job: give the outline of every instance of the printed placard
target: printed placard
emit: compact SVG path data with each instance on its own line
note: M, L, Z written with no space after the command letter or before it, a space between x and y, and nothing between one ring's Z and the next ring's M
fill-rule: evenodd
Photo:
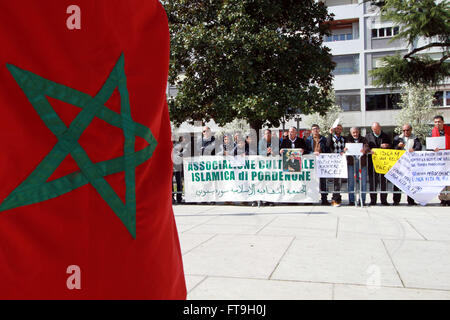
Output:
M283 165L283 172L301 172L301 168L302 154L300 150L298 149L283 149L282 151Z
M347 168L347 159L345 155L341 155L337 153L321 153L316 158L316 166L317 176L320 178L347 178L348 173Z

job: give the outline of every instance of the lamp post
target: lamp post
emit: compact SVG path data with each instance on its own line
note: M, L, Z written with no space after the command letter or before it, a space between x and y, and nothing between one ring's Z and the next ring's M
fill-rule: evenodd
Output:
M297 124L297 130L299 133L300 129L299 124L302 119L301 116L301 110L302 109L298 108L295 110L295 114L294 118Z

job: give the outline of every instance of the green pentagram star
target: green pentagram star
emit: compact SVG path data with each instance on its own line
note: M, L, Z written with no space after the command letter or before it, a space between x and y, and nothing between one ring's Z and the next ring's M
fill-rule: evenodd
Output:
M95 97L49 80L10 64L6 64L8 69L35 109L45 124L57 138L58 142L44 159L40 162L36 168L3 202L0 207L0 212L11 209L48 200L62 195L90 183L120 219L132 236L136 238L136 207L135 184L135 167L150 159L157 144L156 139L148 128L132 120L124 64L124 55L122 54L102 88ZM124 156L103 162L93 163L78 142L81 135L95 117L99 118L110 124L123 130L125 139ZM68 128L59 117L48 101L46 96L60 100L81 108L80 112ZM69 153L76 162L81 170L55 180L47 182L49 178ZM107 182L104 177L121 171L125 171L126 194L124 203ZM118 87L121 103L121 114L116 113L104 106L111 96ZM135 153L135 136L139 136L148 142L148 146Z

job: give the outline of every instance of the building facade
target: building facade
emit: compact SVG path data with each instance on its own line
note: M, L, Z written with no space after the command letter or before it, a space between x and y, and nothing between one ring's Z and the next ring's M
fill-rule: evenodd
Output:
M371 127L372 122L377 121L391 134L396 125L396 116L399 108L397 104L400 97L400 90L396 88L381 88L373 86L369 71L382 66L381 58L398 52L405 53L409 50L407 43L399 40L391 41L392 37L399 33L399 27L388 21L381 21L379 8L361 0L326 0L325 2L330 12L334 14L334 20L331 24L332 35L324 39L324 45L330 47L336 67L334 71L334 86L336 97L336 102L344 109L343 123L344 127L358 126L365 128ZM450 119L450 78L449 81L436 87L435 113L443 115L448 123ZM438 48L427 52L432 56L438 57ZM416 46L424 45L424 41L419 40Z

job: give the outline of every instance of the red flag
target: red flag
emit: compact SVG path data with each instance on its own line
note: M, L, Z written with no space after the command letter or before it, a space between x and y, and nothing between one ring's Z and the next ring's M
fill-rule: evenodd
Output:
M185 299L186 290L179 242L171 204L171 189L172 173L170 124L165 94L169 60L169 35L166 14L157 0L79 0L71 2L58 0L22 1L2 1L0 7L0 145L2 152L0 164L0 299Z

